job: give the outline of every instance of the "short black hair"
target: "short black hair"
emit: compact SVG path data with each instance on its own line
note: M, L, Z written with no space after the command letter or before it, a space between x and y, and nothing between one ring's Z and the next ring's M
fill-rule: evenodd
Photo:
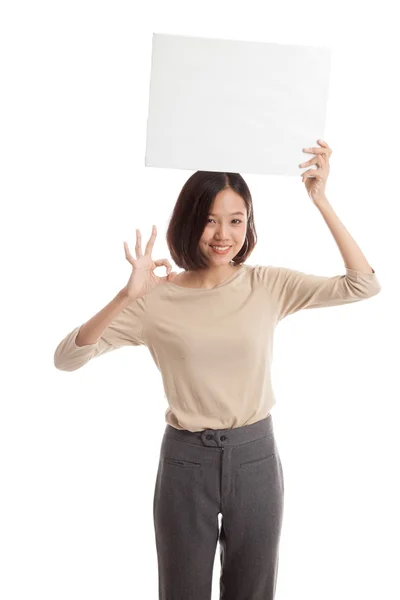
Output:
M205 228L212 205L217 194L221 191L229 188L242 197L245 203L247 212L247 223L246 240L242 248L231 261L236 265L244 262L252 252L257 242L257 236L254 223L253 204L250 191L243 177L238 173L203 171L196 171L185 183L179 195L170 218L166 236L166 240L172 259L177 266L187 271L195 271L208 267L208 261L199 248L199 242Z

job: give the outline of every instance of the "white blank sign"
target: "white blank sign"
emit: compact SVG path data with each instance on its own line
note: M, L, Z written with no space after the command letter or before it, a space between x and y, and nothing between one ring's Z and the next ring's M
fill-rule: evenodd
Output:
M204 38L165 34L153 34L151 73L145 161L146 166L165 168L299 176L299 164L312 157L301 152L304 146L318 147L317 139L324 139L324 135L330 66L330 52L329 48Z

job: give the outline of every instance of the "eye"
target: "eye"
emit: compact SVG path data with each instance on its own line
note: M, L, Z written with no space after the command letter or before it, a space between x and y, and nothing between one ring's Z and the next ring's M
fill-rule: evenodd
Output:
M237 219L233 219L233 221L238 221L239 223L243 222L241 220ZM207 221L207 222L211 220L215 220L211 218L210 217Z

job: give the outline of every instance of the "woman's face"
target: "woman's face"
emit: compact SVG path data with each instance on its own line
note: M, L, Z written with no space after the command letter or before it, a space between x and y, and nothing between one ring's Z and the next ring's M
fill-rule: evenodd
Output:
M201 252L210 260L210 264L215 266L229 264L234 257L238 254L245 242L247 227L247 214L245 202L241 196L229 188L221 191L217 195L212 206L199 244ZM212 246L230 246L226 253L222 254L218 254L213 250Z

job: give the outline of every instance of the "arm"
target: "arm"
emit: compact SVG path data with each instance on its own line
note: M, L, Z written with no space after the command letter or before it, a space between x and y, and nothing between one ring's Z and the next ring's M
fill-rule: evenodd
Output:
M370 298L379 293L381 288L375 272L371 273L365 273L347 268L344 275L327 276L317 275L283 267L256 265L256 272L263 286L267 291L275 306L276 322L298 311L306 309L338 306L355 302Z
M105 330L112 322L131 302L123 291L120 291L110 303L108 304L94 316L80 327L78 334L76 337L75 342L78 347L95 344L101 337Z
M88 321L72 330L58 345L54 354L54 364L57 369L67 371L73 371L81 367L93 358L123 346L131 345L135 346L144 344L143 333L143 327L145 304L143 298L129 299L122 289L113 300Z
M357 244L338 217L334 211L325 195L323 200L318 202L316 205L322 215L336 242L343 258L346 267L355 271L363 273L374 273L374 271L370 266L361 250Z

